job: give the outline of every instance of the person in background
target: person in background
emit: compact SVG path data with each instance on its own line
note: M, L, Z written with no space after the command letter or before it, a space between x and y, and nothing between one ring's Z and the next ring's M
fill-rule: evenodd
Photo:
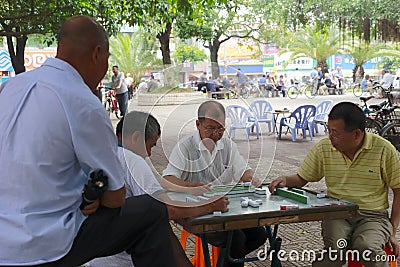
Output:
M147 83L147 92L151 92L158 88L158 84L157 81L155 81L153 74L150 76L150 80Z
M120 111L120 116L124 116L128 109L128 89L125 83L124 75L123 73L119 71L118 66L114 65L112 68L112 71L114 75L112 75L112 87L115 91L115 93Z
M40 68L20 74L0 86L0 139L2 143L0 152L0 166L2 170L0 192L0 266L51 266L64 267L79 266L92 259L125 251L129 254L137 267L163 266L176 267L169 231L170 227L166 206L147 195L125 199L124 172L118 160L117 141L107 112L92 92L104 76L108 68L109 52L109 41L105 29L94 19L84 16L76 16L66 20L60 29L56 57L47 59ZM100 170L108 177L104 193L97 199L85 206L81 206L83 202L82 192L92 173Z
M338 85L338 89L342 89L344 76L343 75L342 68L339 66L338 66L335 73L335 78L337 79Z
M317 67L314 67L310 74L310 79L312 90L312 94L315 94L317 92L318 80L318 72Z
M197 82L198 90L199 91L203 91L201 92L206 93L207 89L207 72L203 72L200 76ZM206 88L203 88L204 87Z
M128 100L132 99L133 93L133 78L132 78L130 73L127 73L127 77L125 79L125 83L128 89Z
M245 89L245 84L246 86L247 79L246 75L242 72L240 68L238 68L237 71L236 75L237 77L237 86L238 92L236 93L242 94Z
M266 90L266 83L267 81L266 76L264 73L260 79L259 79L258 83L260 92L261 92L263 95Z
M356 104L348 102L341 102L334 106L328 116L328 124L329 138L324 138L315 145L307 155L296 174L279 177L270 183L269 188L270 192L274 194L276 187L295 187L300 188L310 182L318 182L324 177L329 196L335 198L357 204L359 208L355 217L347 219L327 219L322 221L322 233L325 251L337 251L336 255L346 255L346 250L358 251L359 255L366 255L373 261L369 261L361 256L359 260L365 267L387 267L387 262L373 260L386 255L383 249L385 245L397 256L399 255L399 245L396 237L396 233L400 219L400 161L397 151L389 141L377 135L365 131L365 114ZM312 266L327 266L340 267L345 263L341 257L330 258L327 253L322 253ZM389 206L388 197L389 187L393 192L393 204L390 217L387 210ZM342 248L339 240L344 240L347 246Z
M146 93L148 90L148 86L144 78L143 77L140 81L140 82L138 86L137 92L140 93Z
M116 134L119 141L118 154L118 158L125 171L126 197L138 196L148 194L161 201L166 203L170 220L174 220L178 222L185 218L203 215L218 211L226 212L229 202L227 197L220 197L206 202L196 203L190 203L171 200L166 193L166 190L182 192L182 187L168 185L168 188L163 187L160 182L154 175L150 167L144 159L151 156L152 149L156 144L161 134L161 129L160 125L155 117L148 113L137 111L132 111L119 121L116 127ZM87 267L132 267L133 265L127 252L123 252L113 256L93 260L85 265ZM171 239L174 246L174 254L179 267L192 266L171 228Z
M382 81L380 83L383 90L384 91L378 92L379 97L382 98L383 98L385 93L384 90L388 90L392 85L393 81L394 78L392 74L390 74L387 70L383 69L382 70Z
M283 97L286 97L286 93L285 84L283 77L283 75L280 75L278 81L277 80L277 84L276 88L279 89L277 90L281 92Z
M367 73L361 83L361 86L362 92L367 92L371 95L373 95L373 87L371 82L370 77Z
M196 122L197 131L194 132L181 139L175 146L170 155L168 167L163 172L163 178L171 183L185 187L190 186L193 182L207 184L221 184L236 182L252 182L256 187L261 184L255 175L254 171L248 166L246 162L240 154L235 144L230 138L223 136L225 129L225 109L218 101L206 101L201 104L198 109L198 118ZM231 255L235 258L241 258L258 248L266 241L267 235L264 227L255 227L246 229L234 230L231 251ZM206 233L207 241L214 246L225 246L227 241L227 232ZM232 263L225 257L223 266L228 267L243 267L244 263Z
M275 86L275 82L272 76L268 75L266 77L266 93L267 91L266 97L268 98L269 96L270 91L271 93L271 97L274 97L275 95L276 88Z

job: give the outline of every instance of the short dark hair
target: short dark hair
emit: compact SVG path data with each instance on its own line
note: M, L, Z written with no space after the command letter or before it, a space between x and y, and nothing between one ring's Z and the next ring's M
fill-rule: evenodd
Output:
M221 117L219 116L224 116L225 118L225 109L223 105L216 101L211 100L203 102L199 107L198 110L198 121L202 121L206 118L215 119Z
M139 131L140 133L144 134L144 141L146 141L153 137L156 134L161 135L161 129L160 125L155 117L149 113L137 111L132 111L125 115L124 120L121 124L123 124L122 131L123 138L132 135L135 131Z
M350 132L356 129L360 129L363 133L365 130L366 120L365 115L361 108L355 104L350 102L340 102L334 106L328 116L329 120L334 120L343 119L345 126L346 131Z
M117 65L115 65L113 66L111 67L114 68L119 69Z

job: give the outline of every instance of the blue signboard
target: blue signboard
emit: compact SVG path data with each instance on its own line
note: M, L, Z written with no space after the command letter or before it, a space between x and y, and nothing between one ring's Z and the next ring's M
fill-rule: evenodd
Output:
M0 51L0 71L12 71L14 70L12 66L11 60L9 55L8 52L4 51Z
M334 66L335 68L339 66L341 66L343 70L352 70L355 66L354 62L352 57L348 55L335 55L334 58ZM379 60L379 58L375 58L371 60L366 62L363 66L364 69L375 69L377 64Z

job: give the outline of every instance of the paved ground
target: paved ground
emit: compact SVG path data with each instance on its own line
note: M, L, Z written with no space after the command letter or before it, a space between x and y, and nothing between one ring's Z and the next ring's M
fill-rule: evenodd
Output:
M322 129L316 137L311 141L309 137L305 139L299 136L297 142L292 142L290 135L283 136L283 140L277 140L276 135L268 133L266 125L263 125L260 139L256 139L255 135L251 136L250 140L246 140L244 130L237 132L235 141L243 156L247 158L250 166L255 169L258 177L263 178L268 182L282 174L291 174L295 172L306 154L317 141L326 136ZM138 106L136 101L132 101L129 110L136 110L149 111L159 120L162 127L162 135L157 147L153 149L153 154L150 160L158 174L166 167L167 161L167 157L175 143L183 136L189 132L195 130L195 121L198 104L159 106L152 107L148 106ZM287 251L295 250L300 252L305 249L318 249L322 247L322 242L320 234L320 222L311 222L309 223L304 223L284 225L279 225L279 235L283 238L282 249ZM274 109L280 109L287 108L292 110L296 107L303 104L317 104L326 99L330 99L337 103L343 101L349 101L361 104L360 100L349 94L340 96L318 96L311 100L304 97L304 96L294 100L286 98L272 98L268 99L272 104ZM246 106L254 100L255 98L244 101L236 99L220 100L223 105L237 104ZM311 266L310 261L291 261L283 262L283 266ZM321 191L325 191L325 186L323 181L306 186L312 190ZM247 266L269 266L269 260L255 263L248 263ZM174 226L178 236L180 232L180 226ZM373 99L370 103L376 103L381 101ZM190 256L193 252L190 248L187 253ZM118 121L111 115L114 124ZM227 121L227 129L230 123ZM398 236L400 241L400 236L398 231Z

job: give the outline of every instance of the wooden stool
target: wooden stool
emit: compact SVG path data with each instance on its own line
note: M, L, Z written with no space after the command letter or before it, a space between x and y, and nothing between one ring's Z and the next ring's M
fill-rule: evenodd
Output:
M195 248L194 255L190 260L194 267L205 267L204 253L203 252L202 242L201 238L182 229L181 233L180 242L182 247L186 252L186 242L188 237L191 236L195 236ZM216 267L219 253L221 248L212 246L212 252L210 258L211 266Z
M349 254L348 265L348 267L364 267L364 265L355 260L354 261L351 257L351 254ZM390 266L391 267L397 267L398 265L396 260L389 262ZM387 255L394 255L386 246L384 249Z

